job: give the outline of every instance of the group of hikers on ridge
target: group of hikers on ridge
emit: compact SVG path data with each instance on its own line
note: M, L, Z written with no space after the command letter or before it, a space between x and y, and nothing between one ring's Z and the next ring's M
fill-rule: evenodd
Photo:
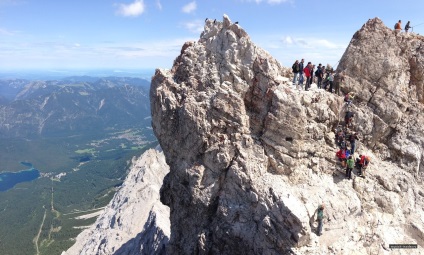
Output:
M351 92L345 95L344 100L347 110L345 114L344 126L340 125L336 128L336 143L339 149L336 153L336 156L340 162L341 166L345 169L345 175L348 180L352 179L352 172L354 168L358 169L358 176L365 178L365 172L371 161L370 157L364 154L361 154L355 159L356 142L360 139L356 132L351 131L352 121L355 114L350 109L351 104L355 95ZM293 85L303 87L304 80L303 75L306 76L305 90L308 90L313 80L313 75L315 74L317 81L317 87L320 88L327 89L327 85L323 85L323 81L329 85L328 92L333 92L333 82L335 86L335 93L339 95L340 84L344 79L344 74L334 75L333 69L327 65L327 68L319 64L317 71L314 72L315 65L313 65L309 61L306 67L303 66L304 62L304 58L299 62L297 59L291 68L294 74ZM320 204L316 210L318 226L317 227L317 236L323 235L322 234L324 215L324 204ZM399 33L402 29L401 19L394 25L395 32ZM410 21L408 21L404 28L406 34L412 26L410 26ZM350 149L348 149L348 144L350 145ZM335 82L335 76L337 77Z
M355 96L353 92L348 92L344 97L344 101L346 110L344 118L344 125L338 125L335 130L335 142L339 149L336 154L336 156L340 162L341 166L345 169L345 175L348 180L352 180L352 172L354 168L358 169L357 173L359 177L365 178L365 173L367 168L371 162L370 157L362 153L355 160L356 144L359 139L359 136L357 132L352 131L353 125L353 120L355 113L351 111L352 102ZM322 235L323 224L324 214L324 204L320 204L315 213L317 216L318 225L316 231L318 236Z
M335 72L332 67L328 64L325 66L320 63L317 67L309 61L306 65L304 59L301 59L301 61L297 60L295 62L292 66L292 71L294 75L293 80L293 85L298 89L302 90L304 82L305 82L304 90L307 91L311 88L311 83L316 83L318 88L321 89L327 90L332 93L334 88L334 93L340 96L340 84L343 80L343 75L341 74L335 75Z
M395 25L394 28L396 32L400 32L402 30L402 26L401 21L400 19ZM410 21L408 21L404 28L405 32L408 33L408 30L413 27L410 26Z
M340 149L336 152L336 156L341 164L342 168L345 168L345 174L348 179L352 179L352 172L355 167L358 169L358 176L365 178L365 172L370 162L370 156L360 154L359 157L354 160L355 151L356 147L356 143L359 139L357 132L350 132L348 128L339 126L337 130L336 138L336 142ZM348 111L346 113L346 119L351 119L354 115L352 112ZM347 148L349 142L350 149Z

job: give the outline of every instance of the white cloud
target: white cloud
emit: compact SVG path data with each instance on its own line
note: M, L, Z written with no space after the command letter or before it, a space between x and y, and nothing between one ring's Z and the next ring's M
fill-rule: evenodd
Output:
M185 13L190 13L196 10L197 6L195 1L188 3L187 5L183 6L182 11Z
M162 5L160 1L161 0L156 0L156 5L159 10L162 10Z
M133 16L133 17L141 15L145 10L145 6L143 0L136 0L132 3L128 4L119 4L118 7L117 14L121 15L126 17Z
M94 67L104 67L137 68L141 66L150 68L155 67L170 68L176 56L180 55L181 47L188 41L196 41L196 37L187 37L168 40L157 40L145 41L141 43L129 42L114 42L92 43L82 42L62 43L52 42L24 43L0 42L0 68L17 68L17 69L38 67L47 68L58 68L77 67L81 68ZM63 59L67 60L65 63Z
M303 58L308 62L310 61L315 64L320 64L318 63L326 64L328 63L335 67L342 56L350 41L337 36L331 37L332 36L320 37L293 34L281 36L282 35L273 34L275 35L262 36L255 40L255 44L266 50L284 66L290 67L296 59L299 60Z
M203 31L204 27L204 21L200 20L195 20L193 21L182 23L182 26L188 30L193 33L199 33Z
M339 44L332 42L329 41L325 39L317 38L295 38L290 36L286 36L281 39L282 44L288 46L296 46L306 48L315 48L336 49L344 49L346 45Z
M293 39L289 36L285 36L287 37L283 38L283 43L290 45L293 44Z
M336 49L341 48L341 45L338 45L327 40L323 39L319 39L315 41L315 43L317 46L321 46L329 49Z

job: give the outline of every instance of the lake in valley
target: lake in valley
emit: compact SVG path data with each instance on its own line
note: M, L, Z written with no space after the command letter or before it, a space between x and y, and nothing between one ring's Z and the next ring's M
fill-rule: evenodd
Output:
M17 172L8 172L0 173L0 192L2 191L6 191L12 188L17 184L23 182L31 181L40 177L40 173L38 169L33 168L31 163L25 162L19 162L23 165L27 167L30 167L30 169L24 170Z

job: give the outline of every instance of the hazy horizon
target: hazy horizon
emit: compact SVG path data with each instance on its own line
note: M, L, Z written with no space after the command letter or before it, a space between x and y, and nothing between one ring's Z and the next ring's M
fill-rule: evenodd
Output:
M110 76L121 77L140 78L150 80L153 75L155 71L155 68L133 69L105 68L89 68L81 69L77 68L61 69L49 69L22 69L0 70L0 79L6 80L11 79L60 79L73 76L83 76L104 77L108 77Z

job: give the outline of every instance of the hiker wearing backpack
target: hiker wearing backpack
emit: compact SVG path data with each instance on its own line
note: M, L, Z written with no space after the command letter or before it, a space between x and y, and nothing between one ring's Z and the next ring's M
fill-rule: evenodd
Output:
M297 59L294 64L292 66L292 71L294 75L293 81L293 85L296 86L298 81L300 72L299 66L299 62Z
M345 134L342 129L338 130L336 132L336 143L341 149L342 147L342 142L343 142L345 138Z
M400 20L395 24L394 29L395 27L395 32L397 33L401 32L402 29L401 20Z
M351 179L351 173L354 167L354 165L355 163L353 158L352 155L350 155L347 160L346 163L347 164L346 171L346 177L349 179Z
M360 171L359 176L361 177L365 177L365 171L367 168L370 162L370 157L365 155L360 155L360 160L359 164L360 166Z
M359 157L355 159L355 168L359 169L358 170L358 175L360 172L361 167L360 163L362 155L359 155Z
M322 87L322 79L323 77L322 66L323 65L319 64L316 71L315 70L315 75L317 78L317 87L321 89Z
M349 127L354 116L354 113L350 111L347 111L345 115L345 126L348 127Z
M354 133L351 135L350 134L349 140L351 147L350 153L353 155L355 151L356 145L356 141L359 140L357 133L356 132Z

